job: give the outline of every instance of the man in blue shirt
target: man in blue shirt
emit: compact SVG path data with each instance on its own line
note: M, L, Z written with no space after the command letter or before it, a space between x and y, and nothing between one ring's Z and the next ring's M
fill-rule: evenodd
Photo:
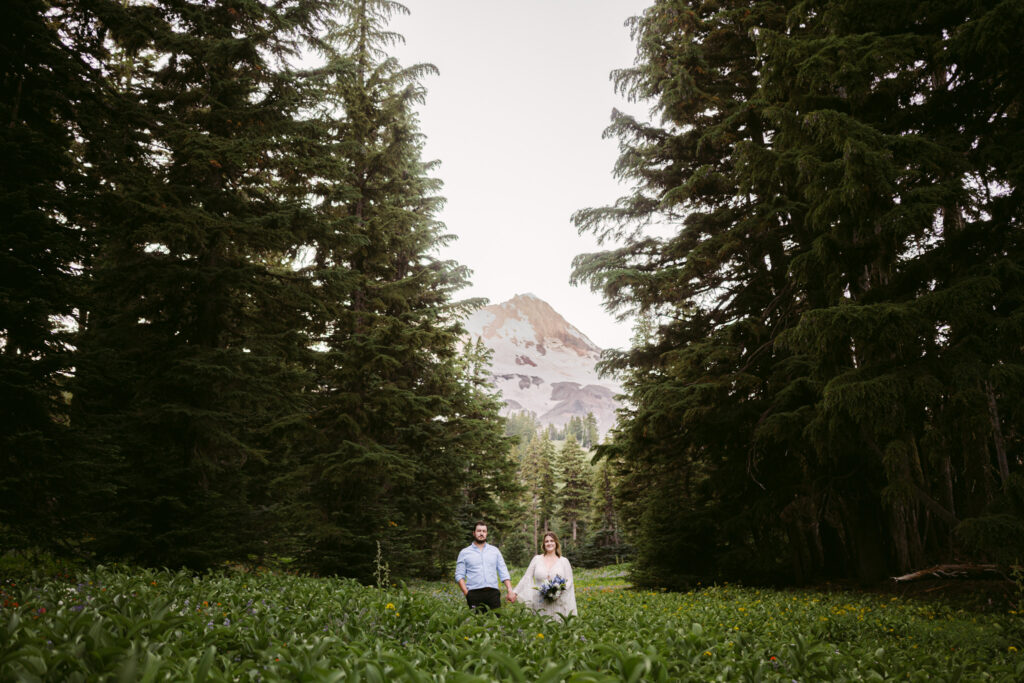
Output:
M511 586L510 576L500 550L495 546L487 544L487 525L483 522L477 522L473 531L474 542L460 552L456 564L455 579L466 598L471 609L498 609L501 605L498 580L502 581L506 587L508 601L514 603L517 597Z

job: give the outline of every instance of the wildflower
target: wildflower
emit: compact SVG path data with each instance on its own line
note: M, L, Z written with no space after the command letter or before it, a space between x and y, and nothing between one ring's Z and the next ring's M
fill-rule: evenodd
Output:
M395 608L394 604L389 602L385 607L386 610L394 610Z
M543 633L538 633L536 637L542 639L545 637Z
M706 650L705 650L703 654L706 656L712 656L712 654L710 651Z
M1018 648L1012 645L1008 647L1008 651L1012 653L1014 653L1018 652Z

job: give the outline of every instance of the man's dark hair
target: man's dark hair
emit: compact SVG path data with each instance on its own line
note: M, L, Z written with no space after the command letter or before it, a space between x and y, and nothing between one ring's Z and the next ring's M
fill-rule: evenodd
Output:
M487 523L483 521L476 521L473 527L473 532L475 532L476 528L480 526L482 526L487 527Z

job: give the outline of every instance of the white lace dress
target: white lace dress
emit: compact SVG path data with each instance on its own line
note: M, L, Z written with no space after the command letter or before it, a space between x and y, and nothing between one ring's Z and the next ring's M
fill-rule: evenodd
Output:
M572 569L570 562L564 557L559 557L549 570L542 555L535 555L524 575L514 589L519 600L538 613L553 618L564 615L578 615ZM557 600L550 602L542 598L538 589L542 584L555 576L560 576L566 580L566 587Z

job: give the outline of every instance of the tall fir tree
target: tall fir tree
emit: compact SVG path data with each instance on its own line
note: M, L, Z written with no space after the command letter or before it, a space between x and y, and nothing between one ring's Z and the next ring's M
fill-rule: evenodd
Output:
M539 428L539 424L533 413L525 411L510 413L506 418L506 435L517 439L516 451L520 460L531 439L537 434Z
M451 239L437 220L439 181L428 175L435 163L423 161L415 106L424 100L423 77L435 71L431 65L402 66L387 51L399 37L386 28L392 15L408 10L391 0L356 0L337 3L340 21L330 37L325 84L335 111L329 163L339 181L324 183L316 210L309 278L315 283L320 307L313 315L314 372L312 434L281 481L294 496L285 514L292 519L297 551L306 565L321 571L370 578L379 541L393 572L436 576L452 561L465 538L466 524L479 515L504 515L516 486L496 402L482 387L484 362L479 344L461 359L462 317L480 302L453 300L453 295L467 283L467 269L435 257L436 249Z
M635 184L633 193L611 207L578 211L576 225L603 240L621 241L619 249L576 257L574 278L602 291L609 306L657 320L641 344L611 358L605 365L623 372L633 405L624 414L614 443L603 451L627 463L626 483L638 493L626 518L638 549L638 566L652 582L668 585L717 563L735 572L778 563L780 545L763 511L751 505L767 485L780 500L791 499L800 481L798 464L792 456L768 464L769 454L754 447L748 436L779 390L803 371L774 352L774 339L797 319L799 305L788 279L787 230L779 217L799 213L781 175L755 181L742 176L750 164L735 151L766 140L766 120L756 95L760 56L754 39L758 30L785 26L785 7L780 3L659 1L631 23L639 50L636 66L613 74L619 90L638 100L651 100L662 120L659 126L616 112L607 134L619 137L622 151L614 172ZM645 233L645 225L661 221L677 229L664 239ZM701 488L710 474L718 477L712 502L703 503Z
M4 103L11 122L2 143L25 157L22 172L3 197L12 215L4 298L29 304L3 307L2 373L17 391L19 427L3 437L14 463L0 484L17 506L0 506L0 521L35 543L91 532L98 555L164 565L208 566L223 560L286 552L300 557L307 567L369 578L378 540L397 574L436 573L453 560L468 521L485 516L499 527L517 513L518 489L497 399L485 383L489 360L481 343L463 346L462 318L479 303L451 298L466 282L467 270L434 254L449 237L436 220L438 182L430 177L414 110L425 94L419 80L432 66L402 67L386 52L396 38L386 21L405 7L393 2L316 0L295 5L110 0L96 3L19 3ZM58 317L78 314L73 358ZM312 51L324 60L302 70L292 65ZM59 447L70 422L75 457ZM24 515L29 501L46 503L46 514ZM60 486L90 484L74 497ZM20 59L34 50L43 58L38 65Z
M624 464L625 520L636 534L642 580L668 584L710 574L774 580L837 576L870 579L968 550L981 559L999 551L984 530L1020 525L1019 496L1012 493L1021 463L1016 404L1021 335L1011 322L1019 315L1017 165L995 151L994 139L1011 140L1020 134L1018 78L1001 79L996 103L979 96L980 88L1007 64L1002 58L980 57L982 39L1017 51L995 27L1017 13L1003 2L969 11L957 2L933 3L926 8L851 2L775 3L662 1L634 22L639 49L638 65L617 74L618 86L634 97L653 101L660 126L617 115L609 131L620 138L623 152L615 171L636 183L636 191L610 208L581 211L579 227L625 243L617 250L577 257L575 276L602 290L611 308L638 308L656 321L640 344L609 362L624 371L632 403L613 442L598 451ZM664 241L645 234L644 226L655 220L678 228ZM1008 494L997 497L994 471Z
M589 466L585 461L586 454L571 433L554 459L554 472L560 484L557 496L558 516L562 526L563 544L568 552L573 551L582 543L586 533L585 526L588 514L591 495L591 477L588 470Z
M617 509L615 479L611 464L608 460L601 460L593 470L592 475L590 517L591 536L592 543L602 546L617 546L621 544L619 515Z
M78 152L79 145L93 137L105 116L101 96L104 84L93 64L105 57L92 15L77 4L18 0L0 8L0 61L5 65L0 80L0 147L4 161L0 168L0 430L0 522L8 548L71 549L83 536L92 516L85 505L101 487L70 433L68 417L69 380L74 368L72 336L76 316L82 305L79 271L88 249L80 228L82 214L95 188Z
M73 417L86 445L109 452L110 482L114 488L103 526L95 530L97 553L154 564L203 566L264 551L273 532L267 504L250 485L262 478L268 456L288 450L283 436L307 408L303 361L308 354L305 309L309 308L309 285L296 275L288 260L304 242L308 223L304 185L313 172L305 111L317 104L318 95L287 64L318 40L328 2L314 2L295 7L259 4L207 4L166 0L150 3L105 2L94 5L112 54L103 66L114 114L103 136L92 140L84 153L103 189L86 232L94 245L86 263L89 289L78 338Z
M1013 178L979 150L993 148L986 120L996 122L997 137L1022 133L1020 118L1000 114L1021 92L1008 88L992 103L980 93L993 74L980 72L967 59L983 30L992 49L1005 42L996 26L1021 14L1002 4L974 11L951 1L922 8L890 7L883 15L851 2L834 2L805 17L805 30L796 35L766 35L766 50L779 55L765 75L764 91L787 112L782 122L788 146L809 172L804 187L812 219L810 248L794 269L802 287L809 271L830 272L824 300L803 318L786 343L811 358L822 396L804 430L816 445L819 470L840 462L839 475L856 472L879 487L831 497L851 507L851 500L869 501L879 520L866 531L886 541L878 572L901 571L970 551L980 560L1003 544L983 543L969 551L960 541L965 531L981 528L1000 488L1010 488L1021 461L1007 454L1004 430L1016 431L1015 421L1005 419L1003 406L1019 403L1013 381L1004 380L1022 369L1020 348L1002 343L1007 322L1019 314L1019 214L999 212L1006 194L1015 192ZM1022 507L1013 526L1024 532ZM864 65L850 71L849 61Z
M588 412L584 419L583 428L583 436L581 440L581 445L585 448L592 449L598 445L600 440L600 433L598 427L596 416L592 412Z
M528 557L538 552L541 535L551 528L556 505L555 479L553 465L555 449L546 432L531 439L520 466L520 480L524 489L524 501L525 515L523 519L523 535L529 548Z
M515 531L514 521L522 515L522 489L517 477L518 462L513 453L514 439L503 433L503 421L495 418L503 409L503 402L491 382L491 360L494 353L479 339L464 346L457 363L461 376L460 385L469 394L464 408L449 437L449 445L457 452L461 452L460 465L462 481L461 508L456 518L457 529L464 532L480 520L486 521L493 532L489 537L493 543L500 544ZM444 549L445 554L451 549L450 545Z

